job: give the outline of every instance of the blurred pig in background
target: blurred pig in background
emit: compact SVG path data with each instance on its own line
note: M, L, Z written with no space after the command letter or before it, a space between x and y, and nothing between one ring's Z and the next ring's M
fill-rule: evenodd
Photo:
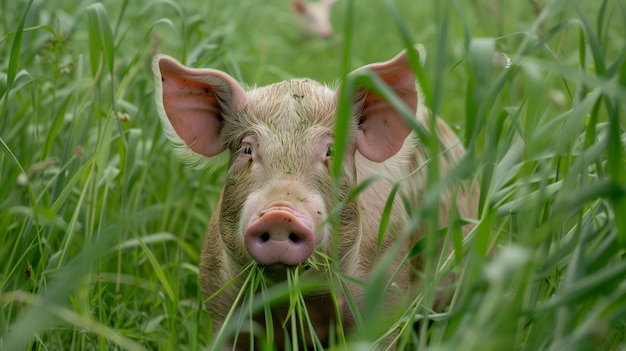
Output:
M298 20L300 24L300 30L302 35L307 37L316 36L323 38L329 38L333 33L333 29L330 20L332 6L337 0L321 0L313 2L310 2L302 0L294 0L292 4L292 8L295 16Z

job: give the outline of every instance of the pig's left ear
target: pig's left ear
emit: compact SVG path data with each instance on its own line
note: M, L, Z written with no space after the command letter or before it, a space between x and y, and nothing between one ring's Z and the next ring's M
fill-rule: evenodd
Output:
M411 131L401 116L392 105L368 89L362 88L355 96L362 97L356 104L362 103L361 113L356 116L359 120L359 129L357 139L357 148L362 155L374 162L382 162L395 155L402 147L405 140ZM411 68L405 50L389 61L371 64L360 68L354 72L366 69L371 70L381 78L407 106L415 114L418 110L418 97L414 73Z

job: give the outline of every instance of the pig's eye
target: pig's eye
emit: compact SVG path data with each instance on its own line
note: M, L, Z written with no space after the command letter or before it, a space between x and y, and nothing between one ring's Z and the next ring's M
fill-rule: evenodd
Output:
M332 157L334 155L335 151L334 145L330 144L332 145L329 145L326 153L326 157Z
M243 144L241 148L242 153L244 154L251 155L252 153L252 146L249 144Z

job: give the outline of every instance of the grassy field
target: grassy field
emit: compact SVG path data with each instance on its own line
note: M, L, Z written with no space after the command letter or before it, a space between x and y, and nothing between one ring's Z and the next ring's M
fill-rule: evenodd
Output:
M401 327L399 349L440 350L626 350L626 3L622 0L509 1L505 0L443 1L438 0L338 1L332 19L336 32L329 40L300 38L288 0L194 1L0 1L0 306L0 350L200 350L211 345L210 316L202 308L197 269L203 235L221 188L225 169L194 171L177 160L160 127L154 104L151 56L164 52L191 66L220 68L250 86L303 76L335 84L349 69L390 58L412 42L424 43L428 56L421 81L428 106L456 127L468 150L468 157L456 173L481 183L481 213L477 226L461 247L467 258L465 265L426 257L425 264L436 272L454 269L462 273L459 292L447 313L432 315L418 305L414 310L432 322L410 329L415 314L385 326L374 320L361 320L362 332L348 336L348 350L377 349L377 335ZM506 53L514 63L508 70L491 64L493 50ZM436 178L428 195L436 197L440 189ZM428 213L428 209L415 209L416 217Z

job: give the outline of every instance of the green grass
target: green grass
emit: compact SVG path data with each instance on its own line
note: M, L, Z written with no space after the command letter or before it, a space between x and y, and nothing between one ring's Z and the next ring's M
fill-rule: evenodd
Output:
M197 171L180 164L162 133L154 106L151 54L168 53L190 66L221 68L248 85L259 85L304 75L320 81L334 82L350 70L368 63L386 60L414 41L424 43L429 57L420 78L428 105L458 129L469 153L452 176L476 180L481 186L481 214L477 226L463 243L452 243L468 257L463 267L452 255L449 260L424 259L429 279L451 269L461 272L460 288L448 313L432 315L419 303L432 298L433 288L428 286L396 324L362 319L360 333L346 336L349 349L366 349L376 344L375 337L399 327L399 349L442 350L617 350L626 349L626 107L626 3L620 0L592 1L514 1L496 0L452 1L338 1L332 18L337 34L329 40L300 40L286 0L256 1L145 2L133 1L81 2L0 0L0 306L0 350L83 350L90 349L205 350L212 341L209 314L201 308L197 267L203 235L221 188L225 169ZM436 204L442 181L432 176L425 208L413 209L415 219L434 217L427 204ZM492 50L508 53L514 64L509 70L490 65ZM410 326L418 314L432 320L414 332ZM264 300L285 299L285 284ZM375 302L377 286L373 280L368 297ZM309 292L305 282L290 284ZM428 233L426 247L438 233Z

